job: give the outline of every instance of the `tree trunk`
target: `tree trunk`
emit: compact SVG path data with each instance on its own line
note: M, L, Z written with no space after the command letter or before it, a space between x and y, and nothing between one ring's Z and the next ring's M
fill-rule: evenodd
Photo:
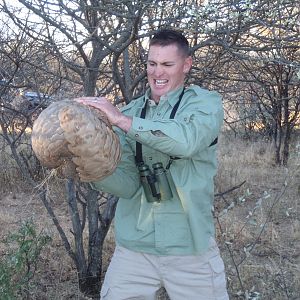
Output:
M83 233L82 223L81 219L80 219L76 196L75 182L74 179L68 179L66 183L67 196L70 213L71 218L72 222L73 233L75 242L75 261L76 267L78 271L79 277L84 276L86 273L87 267L85 259L85 255L83 245L83 238L82 231Z
M289 148L291 137L292 126L289 119L289 112L288 95L286 95L284 102L284 121L283 119L284 125L283 129L284 135L283 145L282 158L282 163L285 167L287 165L289 157Z
M283 148L282 159L282 163L285 167L287 165L289 158L289 154L290 146L289 148L291 137L290 139L291 135L291 130L289 129L287 129L287 131L285 135Z
M99 199L98 201L99 192L94 190L88 185L84 186L87 191L85 197L86 203L80 201L83 206L82 212L82 216L80 219L80 211L78 207L79 195L76 194L76 187L74 179L68 179L66 186L67 190L68 200L72 222L73 233L75 242L75 249L73 259L76 265L79 281L79 289L84 295L93 298L99 298L101 286L102 262L102 256L103 244L113 218L118 197L109 196L103 214L99 210ZM84 242L84 232L85 222L86 218L88 223L88 243L86 251L84 251L85 247ZM85 206L87 209L87 216L85 213Z
M274 134L274 138L275 156L275 163L278 165L282 164L281 163L281 144L282 136L280 124L276 124L276 128Z
M95 96L95 92L97 79L98 75L98 71L91 70L87 70L85 74L85 78L83 78L84 94L86 96ZM98 66L94 66L92 67L98 69Z
M79 288L82 293L86 296L93 299L99 299L100 292L101 288L101 276L99 273L98 275L86 273L85 276L83 276L79 277Z

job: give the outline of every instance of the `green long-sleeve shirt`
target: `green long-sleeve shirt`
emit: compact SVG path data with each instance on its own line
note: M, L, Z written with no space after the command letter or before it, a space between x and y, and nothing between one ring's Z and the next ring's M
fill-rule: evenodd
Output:
M197 86L189 86L185 91L174 119L170 119L170 114L182 91L182 87L162 97L157 106L149 97L149 91L142 97L132 101L122 109L123 113L134 118L132 126L127 134L116 128L122 147L122 158L116 170L113 174L101 181L92 183L95 189L106 191L120 197L115 214L115 231L117 243L131 250L160 255L193 255L200 254L207 249L209 238L214 235L214 224L211 210L213 205L214 189L213 178L216 172L216 145L210 146L218 135L223 119L223 111L221 98L218 93L205 90ZM159 202L147 202L135 162L136 141L141 142L144 162L150 166L157 162L162 162L165 167L168 163L171 155L180 158L173 161L168 172L168 178L170 179L173 198ZM145 119L140 118L141 111L147 100L148 105Z

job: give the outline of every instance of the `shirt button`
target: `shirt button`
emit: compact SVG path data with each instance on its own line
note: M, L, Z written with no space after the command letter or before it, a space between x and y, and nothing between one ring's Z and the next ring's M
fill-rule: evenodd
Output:
M135 134L135 137L139 137L139 134Z
M184 121L187 121L187 118L185 116Z
M162 114L159 112L158 111L157 116L160 116Z

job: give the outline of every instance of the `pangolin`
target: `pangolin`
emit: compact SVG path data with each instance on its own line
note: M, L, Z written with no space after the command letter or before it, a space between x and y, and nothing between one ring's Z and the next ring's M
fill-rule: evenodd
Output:
M32 148L42 165L51 169L58 169L60 174L65 177L78 178L83 182L90 182L100 180L113 173L120 159L121 153L119 139L117 135L113 130L105 114L98 110L88 107L73 100L63 100L53 103L43 110L35 121L33 127L31 139L32 143Z

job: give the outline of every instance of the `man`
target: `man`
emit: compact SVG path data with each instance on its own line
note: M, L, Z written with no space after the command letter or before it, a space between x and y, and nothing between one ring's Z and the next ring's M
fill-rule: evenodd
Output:
M102 285L101 299L117 300L130 299L156 299L156 291L163 285L172 300L228 300L223 262L214 239L214 227L212 213L213 197L214 193L213 178L216 172L216 141L223 119L222 103L219 94L205 90L197 86L184 87L185 78L192 65L188 42L182 34L176 31L166 29L157 32L150 41L147 65L147 72L149 87L145 96L132 101L120 111L104 98L84 97L76 100L104 111L119 135L122 147L122 159L115 172L110 176L99 182L91 183L94 188L112 193L120 197L115 216L116 249ZM150 172L158 174L150 176Z

